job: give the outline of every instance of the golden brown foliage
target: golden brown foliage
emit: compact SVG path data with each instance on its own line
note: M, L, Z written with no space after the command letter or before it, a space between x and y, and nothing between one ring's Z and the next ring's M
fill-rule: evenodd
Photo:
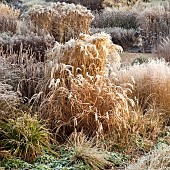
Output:
M52 33L55 38L58 42L65 42L71 39L71 38L75 38L79 36L80 33L89 33L89 30L91 22L93 18L93 16L89 10L83 6L71 4L61 3L57 2L59 3L50 3L43 5L35 5L27 11L28 18L37 26L45 31Z
M59 63L63 63L70 66L73 71L74 76L78 74L82 74L85 79L88 75L92 76L96 76L98 74L103 76L106 72L106 63L120 63L121 58L120 57L119 52L123 51L122 47L117 45L113 44L110 36L104 33L98 33L100 34L95 34L91 36L89 35L84 34L80 34L79 39L75 40L73 39L66 43L62 45L61 45L57 43L54 48L51 54L52 58L56 58L58 64ZM57 78L57 76L53 74L54 78Z
M17 29L17 22L19 22L18 19L19 19L20 11L13 8L9 6L2 3L0 3L0 23L1 27L0 28L0 32L6 32L6 31L8 32L9 31L13 33L15 33Z
M72 133L70 137L69 138L68 142L68 146L71 147L74 153L73 158L74 161L82 161L86 164L91 166L90 167L94 170L102 170L109 169L112 167L111 163L106 160L108 156L105 151L101 150L101 148L94 146L94 142L93 139L88 139L82 132L77 133L77 132Z

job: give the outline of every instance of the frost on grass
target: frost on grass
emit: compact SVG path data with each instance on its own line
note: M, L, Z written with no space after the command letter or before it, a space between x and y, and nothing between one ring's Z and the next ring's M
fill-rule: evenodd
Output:
M133 165L128 166L126 170L147 170L145 169L150 170L169 170L170 168L170 146L164 145L160 147L159 148L154 150L150 153L148 155L144 156L138 160L136 164L131 164Z
M4 101L2 100L9 102L14 102L18 101L18 98L17 93L14 92L12 88L13 87L7 84L4 84L0 82L0 101Z
M103 32L107 33L107 34L111 35L113 43L117 44L122 46L124 50L128 50L129 48L133 46L134 42L133 37L133 35L135 31L134 29L126 29L118 27L113 27L115 28L110 27L107 27L103 28L91 28L91 30L90 30L92 34Z
M151 103L151 105L156 104L157 107L165 110L168 111L170 110L170 81L169 76L170 78L170 69L169 64L162 60L151 60L150 62L141 64L136 64L122 69L118 72L117 73L117 77L121 84L122 83L134 82L134 88L132 92L132 98L137 98L142 107L147 108Z
M52 58L56 58L58 64L59 63L63 63L67 65L71 65L73 68L74 75L81 74L84 76L82 77L87 77L87 74L91 76L99 74L99 75L103 75L107 72L105 71L109 68L106 68L106 64L110 65L119 66L121 61L120 53L123 51L122 47L118 45L112 43L111 38L108 34L102 33L96 33L98 34L93 34L92 36L85 34L80 34L79 39L72 39L66 43L62 45L58 43L55 45L51 54Z
M9 6L2 3L0 3L0 23L1 27L0 28L0 32L11 31L9 32L15 33L17 29L18 19L19 19L20 11L13 8Z
M62 3L56 2L58 3L50 3L42 5L34 5L22 16L24 17L31 20L37 27L53 34L53 35L58 42L65 42L72 38L79 37L77 36L81 33L89 33L90 25L93 19L93 16L91 12L84 7L80 5L78 5Z

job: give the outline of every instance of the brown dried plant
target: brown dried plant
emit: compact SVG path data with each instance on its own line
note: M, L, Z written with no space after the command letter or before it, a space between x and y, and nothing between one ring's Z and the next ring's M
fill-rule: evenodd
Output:
M68 147L72 147L70 148L72 149L74 154L73 155L73 161L83 161L86 165L90 165L90 167L94 170L101 170L108 169L112 168L112 164L108 161L106 160L108 156L108 154L100 148L95 146L94 140L92 139L88 139L82 131L78 133L76 132L72 133L68 140Z
M91 36L89 35L84 34L80 34L79 39L75 40L76 39L73 39L62 45L61 45L57 43L52 51L51 56L52 58L56 58L58 64L59 63L63 63L72 67L74 76L78 74L82 74L85 79L88 75L92 76L96 76L98 74L103 76L106 72L106 64L111 62L114 63L120 63L121 59L119 53L123 51L122 47L118 45L113 44L110 36L104 33L99 33ZM54 78L57 78L57 75L53 75Z
M49 86L51 90L40 107L40 117L48 121L49 128L56 136L56 140L66 140L69 135L76 130L85 132L89 136L94 136L98 139L103 140L109 148L117 147L132 150L137 146L140 147L136 141L139 137L145 140L145 147L149 148L153 146L151 140L155 141L162 128L162 117L158 117L163 113L150 109L144 116L142 110L138 110L134 108L134 102L128 97L129 91L132 91L132 85L128 83L126 87L121 85L116 85L115 78L114 80L105 77L106 64L110 55L111 51L113 52L112 56L116 58L118 53L117 50L121 50L121 47L111 43L109 36L103 34L96 34L91 36L82 34L78 40L71 40L61 46L58 42L52 52L52 55L55 61L55 64L51 72L51 82Z
M169 169L170 159L170 146L168 145L162 144L162 146L158 146L160 147L154 149L153 151L142 157L134 164L129 165L126 170L137 170L135 169L142 170L150 169L155 170L167 170Z
M92 78L96 79L94 84L87 79L84 79L82 75L78 75L75 79L73 73L72 75L68 69L60 71L60 75L55 83L56 88L55 88L49 93L47 98L41 106L40 112L40 116L44 119L48 120L49 125L53 132L58 136L63 137L69 135L73 132L75 127L79 131L83 130L89 135L102 135L113 132L114 130L123 133L124 129L126 129L127 123L130 116L128 102L129 101L126 95L126 90L114 85L107 79L105 79L100 76L95 76L97 77L90 76L89 79Z
M132 99L136 99L135 98L139 101L139 104L145 113L147 111L149 107L154 105L157 108L162 109L165 113L166 111L166 121L168 122L169 118L170 102L170 85L169 87L170 79L169 81L170 70L169 65L165 61L159 60L152 60L147 63L133 65L121 70L120 72L117 72L117 78L120 82L120 84L127 83L134 81L134 89L133 89L131 94L130 95Z
M93 18L93 16L90 11L86 8L82 6L78 5L62 3L56 2L58 3L50 3L43 5L35 5L26 12L27 17L26 18L30 19L36 26L44 30L45 31L52 33L52 34L58 42L65 42L71 39L72 38L76 38L81 33L89 33L90 25Z
M0 32L6 32L11 31L9 32L15 33L17 29L17 23L19 22L20 10L17 10L11 7L6 4L0 3L0 23L1 27L0 28Z
M136 150L143 148L144 149L149 150L153 145L161 131L163 126L163 113L154 108L150 108L144 115L141 107L133 108L134 102L126 95L131 88L123 88L114 84L115 83L101 76L89 76L85 78L80 74L75 77L69 69L71 66L62 66L58 74L58 78L51 83L50 86L53 86L45 101L41 104L40 111L40 117L48 121L48 126L55 135L57 140L66 140L69 135L76 129L78 132L82 130L89 136L95 136L98 140L102 140L108 148L113 148L113 146L117 146L118 148L125 149L129 152L135 149ZM142 138L144 145L142 146L138 142L138 138Z
M126 94L126 90L116 86L109 81L109 79L104 78L105 70L105 65L110 55L116 55L115 58L117 58L118 52L117 50L122 50L121 46L114 45L111 41L108 35L102 33L90 36L85 34L81 34L78 40L71 40L63 45L56 44L56 46L53 51L53 56L56 56L57 62L51 73L51 81L50 88L53 84L55 87L48 95L47 100L41 105L40 112L40 116L45 119L49 120L49 125L53 132L60 136L69 135L74 129L74 123L77 122L77 130L85 129L89 135L95 135L98 133L107 132L110 127L125 126L126 118L129 117L128 102ZM125 120L121 120L122 117Z

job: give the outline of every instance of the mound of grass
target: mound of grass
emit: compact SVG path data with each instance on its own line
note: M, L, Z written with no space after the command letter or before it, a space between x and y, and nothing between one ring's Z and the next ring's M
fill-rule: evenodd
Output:
M76 161L82 161L87 165L88 165L93 169L98 170L102 170L107 169L112 167L112 164L110 163L106 160L107 156L107 155L103 150L103 152L98 149L98 148L93 146L93 141L88 140L86 136L81 132L80 133L74 132L70 137L68 143L72 148L74 153L73 158Z
M30 162L36 159L37 156L44 153L44 148L51 150L50 147L50 136L48 130L41 123L37 118L36 116L32 117L28 114L23 114L23 116L11 119L1 119L0 126L0 136L1 142L0 140L0 145L3 149L7 150L13 155L21 158L26 161Z
M72 38L76 38L78 37L80 33L89 33L89 30L91 22L93 18L93 16L90 11L86 8L80 5L71 4L56 2L58 3L50 3L50 1L47 5L47 3L42 5L33 5L30 9L29 7L28 11L22 16L25 17L33 23L40 29L43 29L46 33L46 31L53 35L58 42L65 42L71 39Z
M150 105L158 107L156 108L164 109L164 110L169 112L170 108L169 107L170 98L169 97L170 90L169 83L170 66L165 61L159 60L152 60L147 63L140 64L136 64L123 69L118 72L117 73L117 77L121 83L128 83L134 81L134 89L132 90L132 94L130 94L133 99L137 98L141 107L145 110Z

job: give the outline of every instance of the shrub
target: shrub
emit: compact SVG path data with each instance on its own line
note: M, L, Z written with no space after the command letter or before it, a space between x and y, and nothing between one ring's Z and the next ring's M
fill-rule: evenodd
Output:
M12 104L13 102L13 104L17 103L18 99L17 93L13 91L13 87L10 85L3 83L0 82L0 101L5 101Z
M139 0L112 0L114 1L110 0L104 0L103 4L105 5L103 6L112 7L118 7L119 8L125 6L131 6L135 5L138 1Z
M89 1L85 0L54 0L55 2L59 2L57 1L61 2L72 3L77 4L81 4L81 5L86 7L91 10L100 10L102 8L102 4L103 0L87 0Z
M13 34L13 35L6 33L2 33L1 36L0 41L1 51L0 53L4 58L6 62L6 63L17 64L23 64L25 65L29 62L27 61L32 59L35 62L41 61L45 61L46 60L46 56L45 52L54 45L54 38L49 35L43 35L39 36L33 33L27 34L26 35L20 34Z
M0 146L7 150L8 150L12 153L11 154L21 158L29 162L34 161L38 154L43 154L45 148L50 150L50 139L48 130L43 126L36 116L32 117L28 114L23 114L23 116L15 118L16 119L1 119L0 128L0 136L1 141L0 142Z
M114 27L120 27L126 29L136 29L138 26L137 19L138 13L134 10L128 10L130 11L123 9L119 9L119 10L115 8L111 8L109 9L104 9L103 11L94 13L94 17L95 17L92 23L92 26L96 28Z

